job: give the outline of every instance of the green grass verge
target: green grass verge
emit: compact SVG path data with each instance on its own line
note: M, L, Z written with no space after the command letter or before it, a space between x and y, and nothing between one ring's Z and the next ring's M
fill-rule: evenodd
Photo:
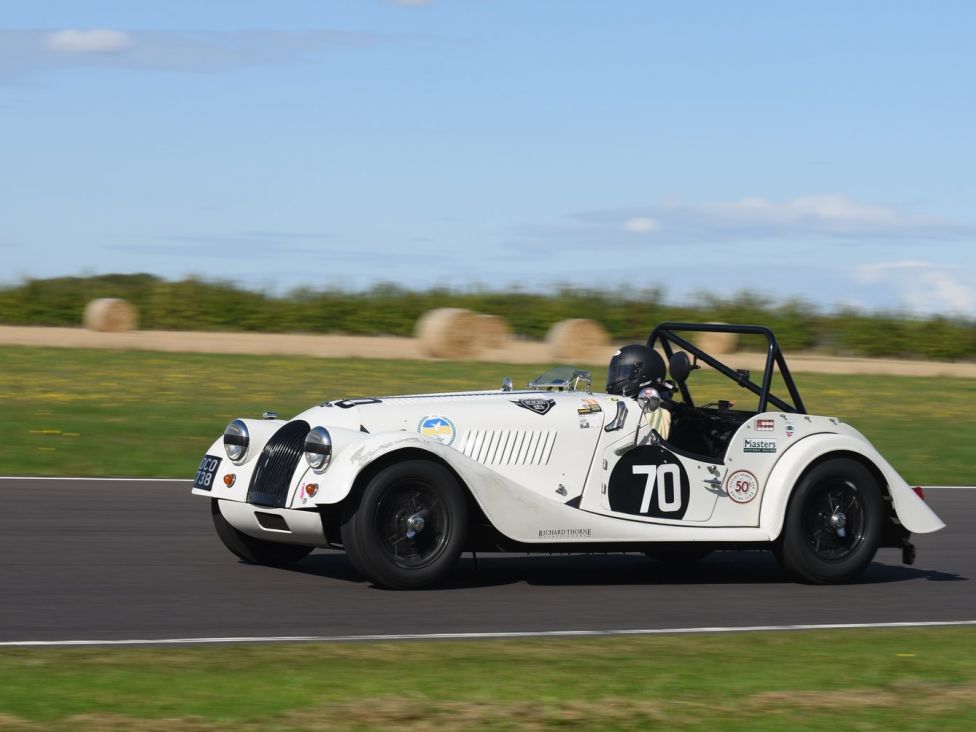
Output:
M21 649L0 651L0 728L121 730L360 729L449 730L468 729L681 730L846 729L873 730L970 730L976 725L976 629L958 628L605 638L601 639L435 642L122 649Z
M217 355L46 348L0 347L0 402L6 412L0 422L0 474L106 476L189 477L201 456L231 418L258 415L270 408L288 417L327 397L471 389L497 388L506 374L522 385L547 366L474 363ZM976 380L803 374L796 377L809 412L840 417L860 429L910 482L924 484L957 484L971 482L971 467L976 461L976 433L970 409L976 402ZM691 378L708 395L738 398L746 394L714 374L696 373ZM594 383L603 383L605 366L595 366Z

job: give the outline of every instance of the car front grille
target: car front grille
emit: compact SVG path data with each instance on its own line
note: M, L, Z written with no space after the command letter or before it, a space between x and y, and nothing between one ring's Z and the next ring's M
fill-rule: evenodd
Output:
M311 426L303 420L296 420L283 425L270 439L259 456L249 487L247 498L248 503L272 507L283 507L286 502L291 479L304 451L304 442Z

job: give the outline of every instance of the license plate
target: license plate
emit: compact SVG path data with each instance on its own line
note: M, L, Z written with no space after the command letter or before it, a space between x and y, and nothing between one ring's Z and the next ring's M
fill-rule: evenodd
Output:
M209 491L212 487L215 476L219 468L222 459L209 455L205 455L201 461L194 480L193 487L195 488Z

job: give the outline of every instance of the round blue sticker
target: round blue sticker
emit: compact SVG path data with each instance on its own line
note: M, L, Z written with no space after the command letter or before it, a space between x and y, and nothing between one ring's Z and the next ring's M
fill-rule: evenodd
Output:
M456 437L457 431L455 425L449 418L438 415L429 415L421 419L418 425L418 433L426 437L428 437L448 446L452 445Z

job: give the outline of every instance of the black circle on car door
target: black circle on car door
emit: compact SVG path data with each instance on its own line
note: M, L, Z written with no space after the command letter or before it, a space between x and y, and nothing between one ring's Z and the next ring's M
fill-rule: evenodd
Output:
M611 511L655 518L681 519L687 510L690 497L689 479L683 465L675 455L659 446L642 446L630 451L623 456L612 470L608 486L608 496Z

